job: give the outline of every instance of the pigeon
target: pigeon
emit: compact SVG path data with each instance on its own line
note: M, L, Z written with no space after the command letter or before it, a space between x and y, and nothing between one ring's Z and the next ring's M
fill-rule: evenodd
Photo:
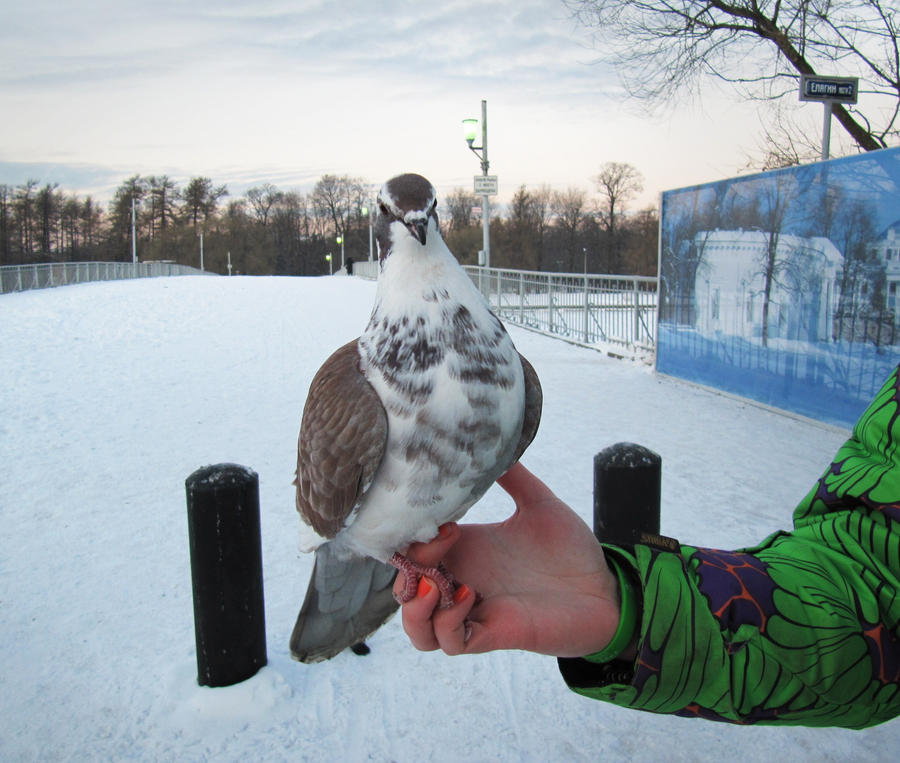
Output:
M419 174L402 174L387 181L379 192L374 226L380 270L371 318L361 336L332 353L312 380L303 412L298 443L296 502L299 515L321 537L308 590L290 640L291 656L302 662L321 662L364 640L415 594L420 577L433 579L441 592L441 606L451 606L456 584L446 568L423 568L402 555L411 543L433 540L442 524L458 520L522 454L537 433L543 398L538 377L530 363L519 354L504 327L446 245L440 233L435 188ZM392 589L398 570L406 579L396 601Z

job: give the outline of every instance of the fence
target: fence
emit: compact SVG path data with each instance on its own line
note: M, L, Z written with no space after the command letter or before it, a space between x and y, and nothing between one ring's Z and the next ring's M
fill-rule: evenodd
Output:
M134 264L129 262L78 262L76 263L47 263L0 266L0 294L12 292L88 282L136 278L198 274L211 275L211 273L187 266L166 262L143 262Z
M578 344L593 347L615 347L635 354L652 353L656 344L657 279L653 277L550 273L465 266L465 270L487 299L498 316L509 322L564 338Z
M379 262L377 260L372 262L366 261L358 261L353 263L353 275L359 277L369 280L377 280L380 268Z

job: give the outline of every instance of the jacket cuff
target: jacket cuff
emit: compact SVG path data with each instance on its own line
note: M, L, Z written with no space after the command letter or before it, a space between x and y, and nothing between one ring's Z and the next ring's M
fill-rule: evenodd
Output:
M629 684L634 674L634 661L617 659L639 633L642 610L642 595L636 568L636 561L629 552L617 547L604 546L604 552L608 564L619 582L620 598L620 619L616 632L608 645L598 652L577 658L557 658L560 671L565 682L573 689L601 687L611 684Z
M610 548L605 550L608 565L616 576L619 584L620 600L620 620L612 639L603 650L582 657L589 662L596 663L605 663L619 656L632 642L639 628L640 622L641 596L633 580L634 573L626 561L620 558Z

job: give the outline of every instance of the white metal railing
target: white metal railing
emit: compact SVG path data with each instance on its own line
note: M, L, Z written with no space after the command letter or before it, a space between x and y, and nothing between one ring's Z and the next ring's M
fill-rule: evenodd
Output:
M187 275L216 275L195 268L171 262L87 262L65 263L43 263L0 266L0 294L5 293L87 282L164 276Z
M653 277L556 273L465 266L465 270L488 300L497 316L512 323L564 338L575 343L592 347L612 346L638 354L653 352L656 344L657 328L657 279Z
M372 262L366 261L358 261L353 263L353 275L370 280L377 280L380 270L380 264L377 260Z

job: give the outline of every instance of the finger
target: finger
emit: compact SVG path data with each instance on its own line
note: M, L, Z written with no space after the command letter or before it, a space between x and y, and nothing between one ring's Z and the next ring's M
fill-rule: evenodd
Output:
M412 543L404 555L409 559L425 566L435 566L442 560L453 545L459 540L460 532L458 525L452 522L440 526L437 537L426 543Z
M518 461L503 475L496 482L511 496L518 506L525 504L547 499L554 499L555 495L544 483Z
M439 647L448 655L458 655L466 651L467 642L471 635L471 626L468 617L476 603L477 597L474 590L463 584L455 593L453 606L435 611L432 616L433 628L433 634Z
M414 647L422 651L432 651L439 648L439 643L435 635L432 617L440 598L438 590L431 579L423 578L419 581L417 596L402 606L401 613L403 627Z

